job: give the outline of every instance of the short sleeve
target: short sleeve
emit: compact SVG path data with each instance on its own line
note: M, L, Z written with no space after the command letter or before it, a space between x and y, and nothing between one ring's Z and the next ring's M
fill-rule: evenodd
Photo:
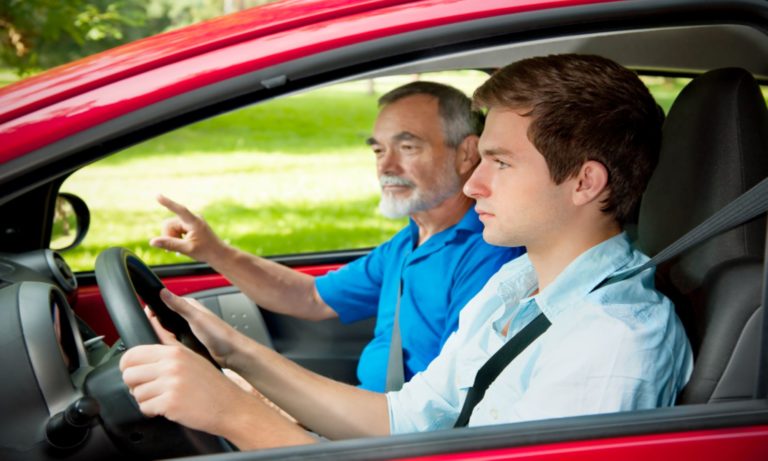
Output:
M388 242L371 251L368 255L362 257L334 271L328 273L315 279L316 288L322 300L336 312L342 322L348 323L376 316L384 272L385 262L390 246Z

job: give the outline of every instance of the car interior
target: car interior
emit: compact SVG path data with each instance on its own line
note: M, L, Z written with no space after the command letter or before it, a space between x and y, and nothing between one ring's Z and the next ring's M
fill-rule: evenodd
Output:
M694 77L674 101L665 121L660 162L643 197L636 228L632 229L638 246L649 255L655 255L768 176L768 112L764 87L768 82L768 33L763 19L746 9L699 11L684 8L652 13L629 6L559 17L557 11L471 21L455 28L439 27L368 42L293 61L231 79L140 110L44 148L0 172L0 231L0 374L0 412L10 416L0 421L0 459L25 459L31 452L40 459L134 459L207 454L209 460L242 459L386 459L564 442L768 424L768 319L764 319L766 220L764 216L717 235L657 267L657 287L674 301L694 349L695 370L676 407L449 430L384 438L351 440L233 455L225 441L163 421L139 417L114 365L124 347L105 343L103 304L88 308L85 300L100 296L94 272L73 274L60 254L48 249L56 193L66 177L84 165L145 139L237 107L342 81L455 69L491 69L526 57L558 53L589 53L609 57L643 74ZM356 360L372 329L372 321L351 327L333 321L316 323L289 318L261 310L234 287L218 286L188 293L262 342L311 369L353 384ZM363 249L273 258L297 269L343 264L365 253ZM200 263L151 268L170 288L213 272Z

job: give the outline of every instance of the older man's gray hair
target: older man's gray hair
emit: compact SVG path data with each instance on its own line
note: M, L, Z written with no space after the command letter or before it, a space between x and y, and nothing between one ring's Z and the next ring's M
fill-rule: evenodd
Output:
M472 135L480 135L482 131L484 122L484 115L480 112L472 109L472 100L459 90L450 86L434 82L422 81L417 81L396 88L381 96L378 101L379 107L382 107L409 96L422 94L435 97L438 101L439 116L441 117L446 145L451 148L457 148L466 137Z

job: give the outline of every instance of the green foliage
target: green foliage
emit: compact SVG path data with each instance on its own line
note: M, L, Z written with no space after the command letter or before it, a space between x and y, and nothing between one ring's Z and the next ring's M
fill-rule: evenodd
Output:
M126 43L171 29L195 23L237 10L269 2L275 0L244 0L229 2L233 6L232 11L225 11L225 2L218 0L2 0L0 4L0 64L13 69L20 75L25 75L72 61Z
M146 0L8 0L0 4L0 61L22 74L29 73L42 68L49 68L120 44L140 37L159 32L168 25L167 19L161 18L152 19L147 16Z

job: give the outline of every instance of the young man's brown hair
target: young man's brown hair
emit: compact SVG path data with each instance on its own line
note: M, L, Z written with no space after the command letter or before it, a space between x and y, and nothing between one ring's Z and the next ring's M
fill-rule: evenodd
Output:
M598 56L565 54L531 58L516 62L496 71L489 80L475 91L474 100L477 106L487 108L508 108L533 118L527 137L546 160L552 180L558 184L575 175L586 160L601 162L608 170L610 196L605 200L602 211L613 214L621 225L633 217L651 174L658 162L663 114L648 90L635 73L608 59Z

